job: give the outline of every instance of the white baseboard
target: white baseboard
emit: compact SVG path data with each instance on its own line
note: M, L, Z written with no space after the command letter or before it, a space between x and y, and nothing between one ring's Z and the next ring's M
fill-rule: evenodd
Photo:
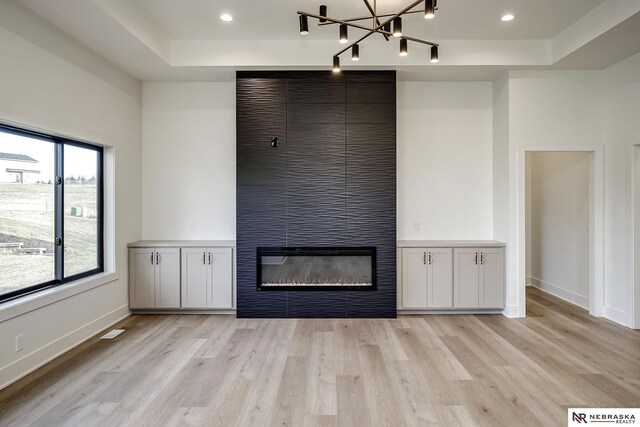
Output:
M531 280L532 280L531 276L527 276L526 278L525 276L525 286L532 286L531 284Z
M587 297L568 291L561 287L541 280L531 276L530 281L531 286L535 287L541 290L554 296L570 303L586 309L589 309L588 297Z
M605 305L603 312L603 317L627 327L633 326L629 324L629 319L627 313L621 310L611 307Z
M434 314L441 315L467 315L474 314L478 315L487 314L500 314L504 311L501 309L410 309L402 308L397 310L397 315L430 315Z
M44 346L0 369L0 390L30 373L59 356L84 342L101 331L129 316L130 313L128 305L124 305Z
M172 315L176 314L185 315L195 314L200 315L236 315L236 309L131 309L131 314L152 314L159 315L163 314Z
M519 309L518 305L511 305L507 304L506 303L505 308L502 312L502 314L506 317L511 318L515 318L524 317L519 315Z

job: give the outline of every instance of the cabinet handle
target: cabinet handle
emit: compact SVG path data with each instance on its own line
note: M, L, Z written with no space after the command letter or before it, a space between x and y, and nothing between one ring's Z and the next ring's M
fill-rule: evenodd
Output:
M423 254L423 264L426 265L427 263L427 258L426 260L427 256L425 251Z
M478 253L476 250L475 255L475 261L474 261L477 266L478 264Z
M156 264L159 264L160 258L159 254L160 253L156 252Z
M210 252L208 255L208 264L211 265L212 263L212 255Z
M485 262L485 257L483 252L481 252L480 257L480 262L482 266Z
M153 259L153 251L150 255L149 259L150 263L151 264L153 265L154 264Z
M203 264L204 265L206 265L206 252L203 252L203 258L202 256Z
M432 254L433 253L429 252L428 257L428 263L430 266L433 262Z

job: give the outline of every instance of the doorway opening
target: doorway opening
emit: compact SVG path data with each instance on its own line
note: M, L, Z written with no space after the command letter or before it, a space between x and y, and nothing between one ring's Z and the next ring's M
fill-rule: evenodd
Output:
M541 291L588 310L589 306L590 246L590 231L593 220L593 153L582 151L538 151L525 153L525 177L526 281L528 297ZM527 304L534 304L532 299L527 298Z
M511 293L515 306L510 309L519 317L526 317L526 294L528 277L534 276L527 274L527 199L526 195L527 181L527 153L548 152L559 153L564 152L579 152L588 156L589 173L588 178L588 291L587 301L589 314L598 317L602 317L604 312L604 146L600 144L579 144L519 144L517 150L516 175L517 186L516 205L515 238L510 249L511 257L508 262L508 275L514 279L508 282L507 293ZM586 302L581 298L582 304Z

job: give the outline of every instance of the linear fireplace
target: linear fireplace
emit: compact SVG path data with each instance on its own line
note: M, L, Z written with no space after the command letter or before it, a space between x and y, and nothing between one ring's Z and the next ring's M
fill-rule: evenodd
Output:
M281 291L304 290L374 290L376 286L376 247L257 247L257 287L258 291L269 290Z

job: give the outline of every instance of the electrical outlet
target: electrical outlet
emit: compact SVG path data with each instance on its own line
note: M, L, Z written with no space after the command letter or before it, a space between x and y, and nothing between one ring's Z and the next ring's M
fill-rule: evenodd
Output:
M24 348L24 335L22 334L20 334L15 337L15 351L18 352L22 351Z
M197 222L198 221L194 220L190 223L190 230L192 231L196 231L197 229Z
M414 227L415 231L419 231L418 232L422 230L422 226L420 221L415 221L414 223Z

